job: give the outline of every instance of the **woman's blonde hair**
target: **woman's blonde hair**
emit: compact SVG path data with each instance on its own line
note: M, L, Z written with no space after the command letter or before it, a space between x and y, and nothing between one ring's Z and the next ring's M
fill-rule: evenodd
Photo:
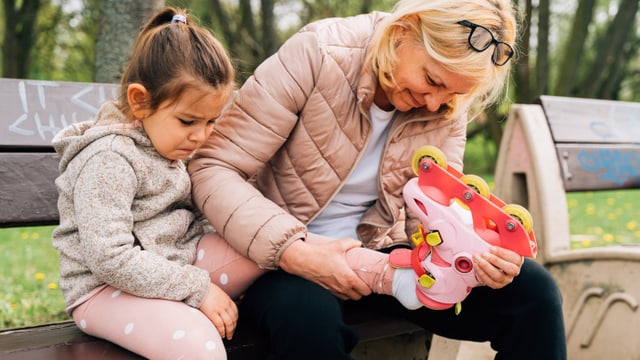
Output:
M471 29L457 23L463 19L488 28L497 40L505 42L515 48L517 26L514 9L509 0L467 0L461 1L439 0L402 0L397 3L392 12L376 29L367 61L377 74L380 85L393 87L395 82L393 76L394 69L402 64L397 64L396 50L401 41L397 35L399 27L414 35L416 42L424 46L429 56L446 69L476 81L478 85L471 93L463 95L456 95L448 105L450 115L471 109L476 114L506 94L505 87L508 81L511 61L502 66L495 66L490 59L495 45L482 52L475 51L469 45L468 40Z

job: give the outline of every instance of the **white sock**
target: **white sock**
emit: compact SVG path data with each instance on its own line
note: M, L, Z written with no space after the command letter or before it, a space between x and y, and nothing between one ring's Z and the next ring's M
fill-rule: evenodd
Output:
M413 310L418 309L424 305L419 300L416 293L416 281L413 269L396 269L394 274L392 286L392 291L393 295L402 305L408 309Z

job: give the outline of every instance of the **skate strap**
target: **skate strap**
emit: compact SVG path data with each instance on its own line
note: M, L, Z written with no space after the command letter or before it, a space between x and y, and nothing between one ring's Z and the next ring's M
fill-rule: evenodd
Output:
M392 251L389 255L389 262L393 267L398 268L411 268L411 256L412 250L404 248L402 249L396 249Z
M396 268L411 268L419 276L426 274L426 271L421 264L431 251L431 247L425 242L423 242L413 249L397 249L392 251L389 255L389 263Z

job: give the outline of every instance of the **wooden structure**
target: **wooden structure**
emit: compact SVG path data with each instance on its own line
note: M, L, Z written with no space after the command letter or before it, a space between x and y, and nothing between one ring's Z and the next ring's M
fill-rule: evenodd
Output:
M640 312L637 307L640 296L640 246L614 246L571 250L566 193L574 191L590 191L640 188L640 103L542 96L538 105L513 105L506 127L499 153L495 181L495 193L505 201L520 204L528 208L534 218L534 227L539 245L538 261L546 267L557 281L563 294L569 360L637 359L640 353ZM640 203L634 210L640 219Z
M69 124L91 119L104 101L117 96L117 86L112 84L76 83L5 79L0 79L0 97L4 106L0 118L0 227L13 227L33 225L50 225L58 223L57 196L54 180L58 175L58 161L50 144L54 135ZM140 357L106 341L85 335L71 321L26 328L0 330L0 359L139 359ZM355 310L345 315L360 335L360 342L353 354L360 359L426 358L431 335L408 321L396 318L381 318ZM264 342L251 330L241 327L232 341L226 342L229 359L258 359L263 357ZM454 359L458 349L457 343L436 337L438 355L431 354L430 359Z

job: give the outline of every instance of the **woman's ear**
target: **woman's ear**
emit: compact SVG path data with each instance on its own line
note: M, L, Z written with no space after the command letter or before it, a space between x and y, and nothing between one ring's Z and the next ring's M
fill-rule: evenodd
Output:
M127 92L127 100L132 113L135 119L141 119L145 118L148 114L148 106L149 96L148 92L145 87L141 84L137 83L133 83L128 85Z

